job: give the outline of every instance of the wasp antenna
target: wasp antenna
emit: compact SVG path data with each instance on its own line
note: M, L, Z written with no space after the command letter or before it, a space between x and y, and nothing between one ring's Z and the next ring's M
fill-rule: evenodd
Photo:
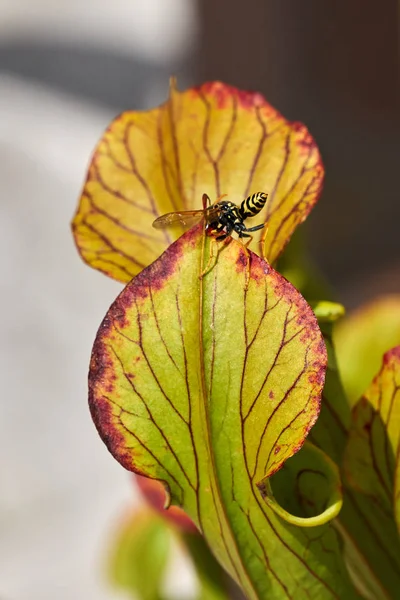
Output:
M227 194L222 194L224 195L220 195L216 200L215 203L216 203L222 200L222 198L226 197L229 195Z

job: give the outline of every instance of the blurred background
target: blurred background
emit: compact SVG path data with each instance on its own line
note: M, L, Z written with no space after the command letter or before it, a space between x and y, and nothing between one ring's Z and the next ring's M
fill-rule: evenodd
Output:
M122 598L108 585L104 571L110 537L122 513L139 501L130 476L117 465L102 445L91 422L87 406L86 376L91 347L97 327L121 286L85 266L76 254L69 228L92 149L109 121L122 110L151 108L166 99L169 74L177 74L180 88L209 79L221 79L236 86L260 91L288 118L306 123L321 149L327 172L323 196L305 226L313 256L345 304L352 309L380 293L400 291L399 96L399 52L398 3L394 0L350 0L343 4L331 1L231 0L0 0L0 179L1 201L0 237L2 270L1 362L3 393L0 409L0 600L107 600ZM180 587L191 589L190 573L186 582L180 573Z

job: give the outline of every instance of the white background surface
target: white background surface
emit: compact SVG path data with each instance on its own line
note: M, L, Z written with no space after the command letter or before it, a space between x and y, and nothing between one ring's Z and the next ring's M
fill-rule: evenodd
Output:
M1 266L0 371L2 394L0 403L0 600L109 600L121 598L105 581L104 566L113 531L125 510L130 510L138 496L129 476L106 451L91 421L87 404L87 373L91 348L96 331L108 307L122 286L84 265L76 252L69 227L77 202L91 152L104 129L115 115L111 112L10 76L0 72L0 262ZM99 43L125 53L138 52L154 61L164 61L187 51L193 29L193 3L188 0L105 1L93 0L83 3L76 0L0 0L0 38L2 44L15 38L61 39L84 44Z
M89 154L112 115L2 76L0 80L0 141L1 197L0 238L2 308L1 313L1 376L3 395L0 406L0 598L22 600L33 600L112 597L102 590L99 574L112 523L133 500L135 490L128 475L110 456L101 442L91 421L87 405L87 371L91 347L97 327L121 286L85 266L77 255L69 229Z
M52 40L76 41L81 45L98 45L129 54L134 52L146 58L159 62L167 62L184 54L193 42L196 27L195 2L191 0L84 0L0 0L0 37L1 41L23 37Z

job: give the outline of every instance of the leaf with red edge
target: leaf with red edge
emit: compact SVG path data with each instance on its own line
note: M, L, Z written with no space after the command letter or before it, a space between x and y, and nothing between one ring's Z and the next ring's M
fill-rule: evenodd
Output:
M173 504L181 506L204 535L218 560L242 588L248 598L354 598L343 566L336 536L327 522L339 512L326 510L309 524L305 515L302 525L320 525L316 528L302 529L294 525L288 512L282 512L271 499L268 477L279 470L286 460L300 449L318 414L326 362L325 346L313 312L295 288L261 259L232 240L221 247L214 267L201 277L214 243L197 226L179 239L154 263L131 281L112 306L99 330L93 350L90 373L90 404L93 417L101 436L111 452L127 469L164 482ZM327 468L323 459L317 454L318 471Z
M353 407L350 431L344 459L344 470L347 481L352 488L368 499L369 503L368 521L370 526L377 531L389 561L399 564L400 542L395 524L399 525L400 501L399 484L400 400L400 345L384 354L382 368L358 403ZM393 580L393 587L398 579ZM389 579L384 582L390 583Z
M246 92L219 82L211 82L179 93L172 85L169 100L158 108L143 112L126 112L112 122L94 151L87 178L73 223L74 236L80 254L88 264L114 278L126 282L152 262L181 234L183 230L154 230L151 223L159 216L170 211L200 210L202 194L207 193L213 202L222 194L227 194L229 200L239 203L250 194L260 191L270 194L267 205L251 222L251 226L267 222L269 227L265 243L265 255L271 263L279 256L295 229L306 217L319 197L323 178L323 169L318 150L311 136L302 124L289 122L258 93ZM258 253L261 231L254 233L253 249Z

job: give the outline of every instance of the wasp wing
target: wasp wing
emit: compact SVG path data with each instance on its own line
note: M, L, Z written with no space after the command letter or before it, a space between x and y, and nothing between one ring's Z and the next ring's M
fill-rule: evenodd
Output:
M157 218L152 224L154 228L159 229L171 228L173 227L182 226L187 228L196 224L204 217L208 221L213 218L214 215L218 214L218 210L210 207L205 210L199 210L175 212L165 214Z
M181 226L188 227L195 224L200 221L204 214L204 210L194 210L196 211L191 211L173 212L165 214L157 218L152 224L154 228L158 229L162 229L174 227L181 225Z

